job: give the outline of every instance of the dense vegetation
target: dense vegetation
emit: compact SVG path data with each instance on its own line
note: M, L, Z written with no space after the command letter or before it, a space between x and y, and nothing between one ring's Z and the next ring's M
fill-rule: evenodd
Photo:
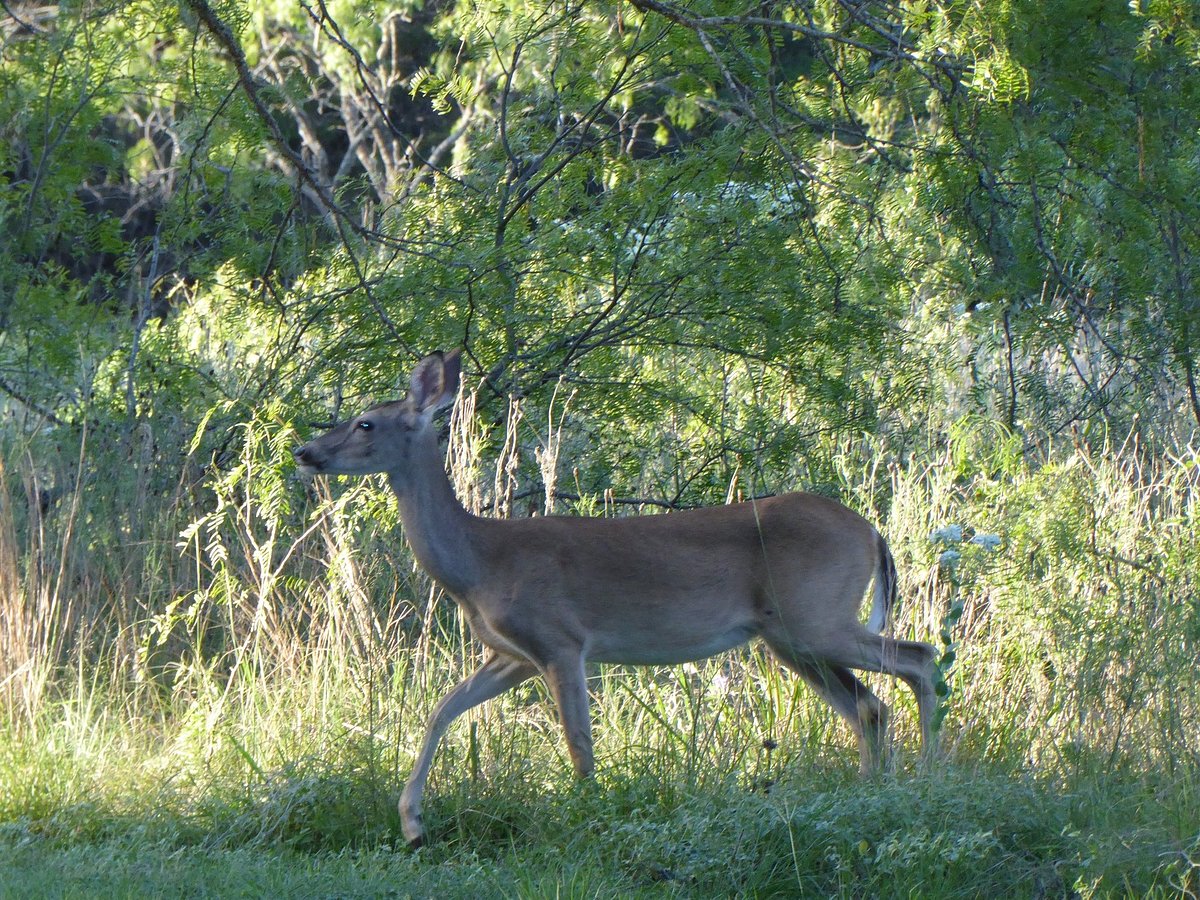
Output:
M1188 895L1200 892L1200 546L1197 542L1200 301L1200 14L1189 0L691 2L214 2L8 3L0 16L0 829L0 896L42 894L112 893L513 895ZM916 766L908 695L880 686L897 711L897 771L879 783L856 782L851 736L795 682L754 649L679 669L596 673L598 784L574 787L550 706L534 686L491 704L450 734L434 771L427 813L437 845L402 853L394 801L431 705L478 657L452 608L413 566L382 483L304 482L288 454L300 437L397 391L417 357L453 345L466 347L468 389L448 426L451 468L465 502L486 515L651 513L800 488L834 495L882 525L902 571L900 631L941 644L948 688L942 758L931 772Z

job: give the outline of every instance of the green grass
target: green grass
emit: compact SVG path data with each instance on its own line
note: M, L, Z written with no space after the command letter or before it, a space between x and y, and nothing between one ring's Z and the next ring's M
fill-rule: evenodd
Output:
M1063 754L1057 766L1026 767L1012 758L983 763L954 752L927 771L918 771L910 747L898 745L895 771L874 780L860 780L850 734L821 708L803 702L792 710L794 730L774 733L779 746L740 745L736 734L690 746L687 739L739 698L693 692L690 713L686 685L667 677L636 684L642 702L635 704L612 684L597 684L599 771L594 783L572 780L549 708L534 690L500 701L451 733L436 766L426 809L433 842L416 852L403 845L394 804L407 765L387 740L346 726L347 709L326 708L295 717L295 686L223 703L202 718L208 733L178 715L140 723L85 716L106 704L63 701L31 733L0 736L0 897L181 896L463 896L815 896L1185 896L1200 874L1200 804L1193 771L1167 772L1093 753ZM785 690L792 680L752 653L735 680L746 685L777 677ZM639 732L627 717L650 708L654 724ZM730 665L714 663L695 672L699 682ZM959 732L962 747L984 738Z
M360 816L334 823L329 812L277 839L252 839L223 829L220 813L204 828L195 819L147 824L93 806L41 822L9 825L0 837L0 865L6 874L0 896L587 896L916 896L920 897L1178 895L1185 885L1195 888L1197 840L1182 845L1169 820L1145 801L1175 784L1095 780L1079 786L1047 786L1024 780L955 771L929 777L867 784L816 782L811 773L801 773L764 796L733 787L683 792L674 803L662 803L653 785L623 773L586 789L566 788L535 798L498 784L468 786L434 802L436 843L415 852L399 846ZM314 797L337 807L345 785L316 782L308 785ZM373 835L370 847L340 847L354 823ZM324 849L299 850L296 845L323 843Z
M884 678L870 681L893 709L895 763L885 776L860 781L854 742L846 727L762 652L748 649L682 668L599 669L592 681L598 771L594 782L574 782L552 706L536 681L479 709L451 728L432 771L424 810L431 843L414 852L401 839L396 802L433 704L479 657L446 603L427 607L428 586L396 543L394 512L372 486L306 498L275 468L286 434L247 448L247 464L212 484L218 501L175 550L172 523L147 523L142 542L99 554L82 526L102 520L83 487L69 511L31 531L0 495L0 897L662 897L1195 897L1200 891L1200 695L1196 452L1166 461L1082 450L1039 466L991 445L886 472L845 462L843 497L879 521L875 498L887 497L886 529L903 577L898 633L943 642L950 697L937 763L919 767L911 695ZM929 538L948 522L964 525L961 538ZM971 543L971 534L998 535L999 548Z

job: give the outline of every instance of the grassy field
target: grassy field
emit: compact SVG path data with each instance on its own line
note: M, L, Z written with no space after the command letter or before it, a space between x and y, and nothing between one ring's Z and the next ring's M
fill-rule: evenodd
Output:
M894 710L894 762L886 776L861 781L852 736L802 685L753 647L690 666L649 669L598 668L592 679L598 774L593 782L574 783L551 705L539 684L529 684L465 717L448 734L433 770L425 809L431 844L414 852L401 839L395 803L432 705L479 657L456 617L399 550L393 513L376 485L310 491L262 461L279 458L288 435L268 430L222 481L177 548L173 523L142 522L139 539L101 553L88 532L90 494L84 486L34 529L10 480L0 519L4 716L0 723L0 897L627 897L632 896L1195 897L1200 890L1200 610L1197 600L1196 457L1149 459L1132 448L1074 452L1034 465L992 441L885 472L846 465L840 496L884 525L902 573L903 604L895 630L940 643L949 695L938 760L919 766L912 697L881 678L871 682Z
M378 823L356 815L335 826L341 832L358 825L364 849L299 849L319 843L340 844L348 835L321 835L301 822L290 822L294 834L264 837L230 821L255 815L250 809L191 815L157 811L115 813L95 806L65 811L42 833L10 826L0 847L4 897L239 896L341 897L910 896L1184 896L1195 889L1197 846L1180 849L1181 816L1195 813L1173 783L1095 777L1082 784L1039 785L1030 779L960 772L867 786L848 781L844 770L832 766L783 779L767 797L737 786L656 790L645 778L603 776L593 788L527 792L494 782L461 786L436 803L439 843L416 852L389 847ZM343 782L314 780L305 784L308 803L344 803L354 788ZM329 815L307 805L304 811L314 819Z
M740 713L745 696L705 699L703 681L727 674L729 666L714 664L683 681L644 677L642 684L598 685L600 773L594 783L573 783L547 705L533 692L496 703L448 741L434 779L428 817L434 842L415 852L402 845L394 803L412 738L398 755L388 736L406 725L384 714L373 738L329 709L317 717L289 692L245 698L190 722L114 721L67 703L45 733L5 737L0 812L0 897L178 896L429 897L530 896L1186 896L1197 887L1200 859L1195 770L1158 771L1126 758L1065 749L1055 764L1034 765L1003 757L990 728L962 726L953 733L960 747L930 771L917 773L904 746L895 772L874 781L858 779L850 735L826 713L791 695L792 685L753 655L736 679L777 692L788 714L768 726L774 749L719 721ZM257 735L245 718L247 706L258 707Z

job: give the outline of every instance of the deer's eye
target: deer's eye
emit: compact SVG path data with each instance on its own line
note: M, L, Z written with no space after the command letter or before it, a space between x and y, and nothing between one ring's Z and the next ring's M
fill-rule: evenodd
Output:
M371 431L375 427L373 422L369 420L363 420L358 422L356 427L360 430L365 431Z

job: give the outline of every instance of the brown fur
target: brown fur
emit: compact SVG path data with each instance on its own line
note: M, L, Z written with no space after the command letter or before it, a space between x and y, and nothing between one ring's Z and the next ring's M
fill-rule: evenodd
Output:
M842 715L858 736L864 773L883 763L887 709L850 669L886 672L904 679L916 693L925 750L932 749L934 648L925 643L893 639L870 632L858 619L863 597L873 578L876 584L874 622L885 623L894 590L895 570L885 542L865 519L840 504L816 495L797 493L725 506L662 515L611 519L564 517L500 520L470 516L454 496L431 423L434 412L452 401L459 383L458 352L427 357L414 370L407 399L378 406L295 451L301 470L310 474L366 474L385 471L397 496L405 534L419 562L454 598L491 654L480 668L451 691L437 706L400 804L404 835L413 844L422 841L421 796L436 747L447 726L461 713L539 673L545 678L556 701L576 773L589 776L594 766L584 663L669 664L704 658L758 637Z

